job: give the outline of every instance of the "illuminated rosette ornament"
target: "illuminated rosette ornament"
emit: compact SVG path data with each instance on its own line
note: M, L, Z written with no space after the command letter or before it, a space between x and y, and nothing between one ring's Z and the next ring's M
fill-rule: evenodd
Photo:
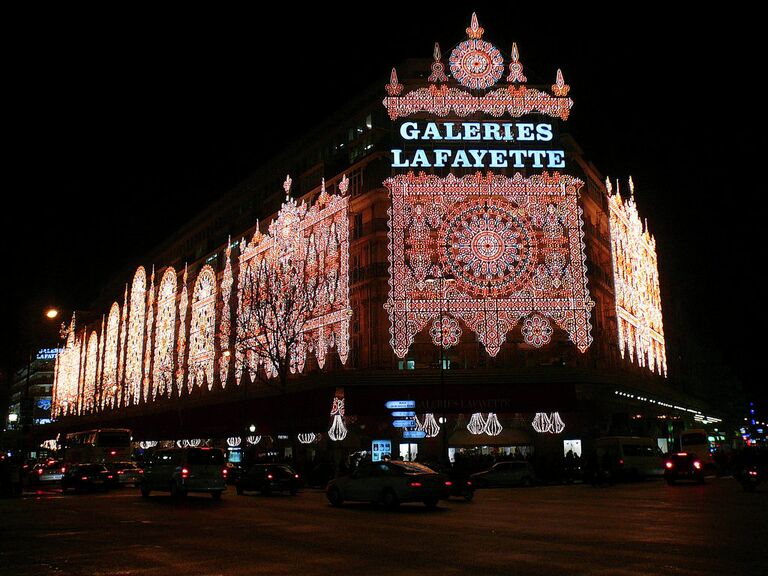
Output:
M485 431L486 423L481 413L474 413L471 417L469 422L467 425L467 430L472 434L477 435L481 434Z
M484 429L485 433L491 436L496 436L500 434L503 428L498 419L497 415L494 413L489 413L487 417Z
M425 413L423 423L416 419L417 425L417 429L423 431L428 439L429 438L436 437L440 432L440 427L435 418L433 413Z
M337 388L330 413L332 420L328 433L329 438L334 441L341 441L347 436L347 429L344 422L345 409L344 404L344 392L343 388Z
M158 445L156 441L141 441L140 440L139 445L141 449L146 450L154 447Z

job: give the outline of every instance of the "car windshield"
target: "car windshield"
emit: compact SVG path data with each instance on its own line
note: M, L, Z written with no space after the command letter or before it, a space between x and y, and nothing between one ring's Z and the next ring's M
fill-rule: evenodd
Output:
M649 445L639 445L625 444L623 447L625 456L656 456L656 450L653 446Z
M403 469L407 473L418 473L422 474L427 473L435 473L433 470L421 464L413 462L396 462L398 463L390 462L394 465Z
M130 433L127 431L122 431L116 430L114 431L100 431L97 438L97 446L102 447L109 447L113 448L130 446Z
M190 449L188 455L187 462L191 465L224 465L224 457L221 450L209 449Z

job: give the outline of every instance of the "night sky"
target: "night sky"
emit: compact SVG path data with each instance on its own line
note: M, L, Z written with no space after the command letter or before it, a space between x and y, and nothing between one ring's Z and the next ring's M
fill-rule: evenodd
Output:
M506 54L516 40L529 81L553 82L556 68L561 67L575 103L568 129L602 172L623 181L632 173L639 207L657 238L666 329L741 379L751 394L761 393L756 360L764 347L757 337L759 268L749 237L762 227L764 187L753 148L766 108L756 84L760 71L751 43L750 16L704 15L704 25L659 12L636 12L628 18L602 13L598 21L615 20L608 27L579 12L563 13L548 8L533 12L476 3L459 9L379 3L362 13L321 8L299 11L292 7L273 19L250 13L114 13L40 12L7 24L15 30L4 83L13 103L5 106L12 128L11 178L6 177L3 213L5 261L2 346L6 367L27 350L33 333L40 344L44 328L36 321L49 303L66 310L87 309L102 284L118 271L141 264L149 249L352 96L376 82L385 84L391 67L409 56L429 57L436 40L445 54L462 39L472 11L477 11L485 36ZM683 355L683 350L667 349L670 355Z

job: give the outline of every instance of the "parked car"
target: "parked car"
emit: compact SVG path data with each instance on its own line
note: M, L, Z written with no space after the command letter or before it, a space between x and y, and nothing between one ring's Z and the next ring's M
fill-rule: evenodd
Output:
M379 502L392 509L403 502L423 502L428 508L434 508L440 499L447 499L449 495L448 477L418 463L401 461L364 462L351 474L331 480L326 488L326 495L332 505L340 506L346 501L356 501Z
M488 470L472 474L470 478L476 488L514 486L518 485L527 486L533 485L536 481L536 476L533 468L530 463L522 461L511 461L507 462L499 462L495 464Z
M226 488L227 471L223 451L219 449L203 448L174 448L156 450L146 463L140 484L142 497L149 497L151 491L169 491L173 497L184 497L190 492L208 493L215 499L219 499Z
M241 477L244 471L243 467L240 464L232 462L228 462L224 465L227 471L226 478L226 484L231 485L237 484L238 479Z
M597 460L605 473L610 474L612 479L642 478L652 476L660 477L663 473L663 456L655 440L651 438L626 436L600 437L595 442L595 449L597 453Z
M68 466L61 480L61 486L64 491L71 489L77 491L93 491L98 489L107 490L115 476L102 464L73 464Z
M429 462L426 466L437 472L442 473L448 476L448 480L447 484L449 497L456 497L461 498L467 501L471 501L474 497L475 487L473 482L470 478L467 470L453 466L447 466L439 463Z
M134 462L113 462L106 465L114 477L111 484L114 486L128 485L139 486L144 471Z
M288 492L292 495L296 494L301 485L300 475L289 466L281 464L255 464L248 469L236 482L236 492L240 495L247 491L258 491L266 495L275 491Z
M665 464L664 477L669 485L673 485L680 480L690 480L702 484L704 483L704 465L700 458L693 453L683 452L679 452L668 455Z
M29 481L30 485L55 483L61 481L65 473L67 468L64 462L60 461L48 461L48 462L35 465L32 469L29 475Z

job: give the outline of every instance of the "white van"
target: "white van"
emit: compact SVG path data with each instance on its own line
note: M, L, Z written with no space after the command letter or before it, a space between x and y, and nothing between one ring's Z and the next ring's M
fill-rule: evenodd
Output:
M651 438L623 436L602 437L595 441L598 462L602 468L608 467L613 476L620 477L636 477L663 476L663 457L655 440Z
M214 499L219 499L226 488L226 471L224 453L219 449L203 448L157 449L150 457L144 468L144 472L140 485L142 496L148 497L151 491L170 491L174 497L183 497L189 492L209 493Z
M679 433L677 440L677 445L680 452L684 452L696 455L706 468L714 466L714 460L710 450L710 445L707 431L703 429L688 429Z

